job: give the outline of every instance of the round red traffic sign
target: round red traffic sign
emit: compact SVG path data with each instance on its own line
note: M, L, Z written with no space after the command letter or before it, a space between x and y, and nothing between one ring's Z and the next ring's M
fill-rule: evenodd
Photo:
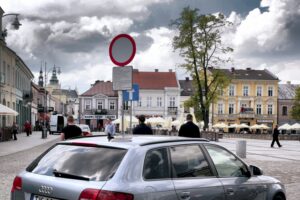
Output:
M113 39L110 44L109 49L109 54L110 58L115 65L123 67L130 63L133 59L135 55L136 51L136 45L134 40L130 35L126 34L120 34L113 38Z

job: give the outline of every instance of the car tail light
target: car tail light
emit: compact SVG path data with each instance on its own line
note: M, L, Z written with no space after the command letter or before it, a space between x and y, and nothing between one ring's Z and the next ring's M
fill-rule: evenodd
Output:
M22 188L22 181L21 177L16 176L14 180L13 185L11 189L11 192L14 192L16 190L21 190Z
M98 198L97 198L100 191L101 190L93 189L86 189L82 191L80 195L79 200L98 200Z
M132 194L117 192L103 190L91 189L86 189L82 191L80 195L79 200L134 200L134 196Z
M86 131L85 131L83 131L83 135L86 136L92 135L88 132Z

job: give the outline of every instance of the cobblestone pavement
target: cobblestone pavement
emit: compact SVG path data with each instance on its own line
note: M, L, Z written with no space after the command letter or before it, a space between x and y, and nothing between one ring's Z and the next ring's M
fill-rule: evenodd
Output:
M58 139L53 141L30 149L4 156L0 156L1 169L0 172L0 200L9 200L10 198L10 192L14 177L20 172L26 168L35 158L47 149L58 141Z
M281 141L282 148L274 147L276 148L270 148L271 141L265 140L253 140L247 139L247 158L243 159L246 163L254 165L262 169L265 175L271 176L276 178L284 183L286 190L287 196L287 200L300 200L300 141ZM234 152L236 151L236 142L244 139L238 139L222 139L217 143L223 146Z

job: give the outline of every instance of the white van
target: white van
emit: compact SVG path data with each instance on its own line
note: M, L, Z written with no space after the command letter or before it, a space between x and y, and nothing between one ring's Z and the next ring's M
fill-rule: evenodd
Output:
M61 133L63 128L67 125L67 118L60 114L55 114L57 115L51 115L50 120L50 134L59 133Z

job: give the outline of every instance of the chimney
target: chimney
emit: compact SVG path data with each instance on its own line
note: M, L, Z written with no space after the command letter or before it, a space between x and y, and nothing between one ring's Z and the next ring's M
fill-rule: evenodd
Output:
M235 68L233 66L231 69L232 74L235 70Z
M172 69L169 69L169 72L172 72Z
M158 72L160 70L156 69L155 68L155 72Z
M189 81L189 77L186 77L185 80L188 81Z
M246 70L251 70L251 68L246 68Z
M291 81L287 81L287 84L290 85L291 83Z

